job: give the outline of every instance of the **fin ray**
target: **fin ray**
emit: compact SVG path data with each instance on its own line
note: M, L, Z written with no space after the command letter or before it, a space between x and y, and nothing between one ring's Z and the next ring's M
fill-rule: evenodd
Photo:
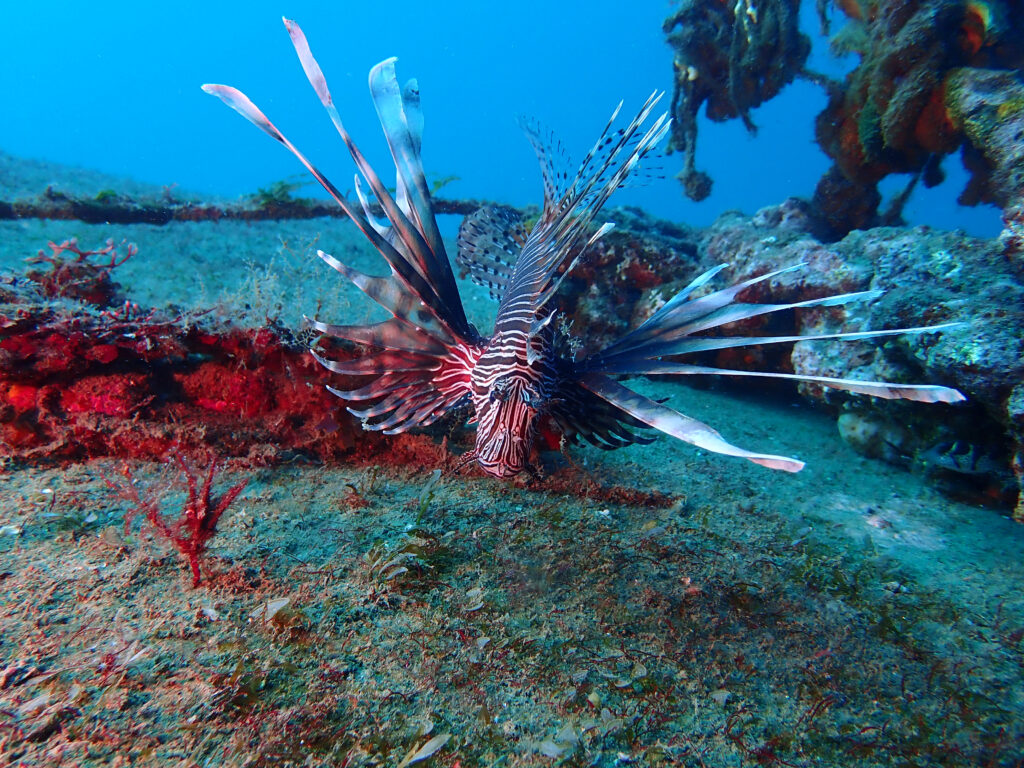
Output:
M467 270L474 283L488 288L492 298L500 301L513 272L515 263L526 241L527 234L520 214L512 208L484 206L465 218L460 226L457 243L458 247L456 262L462 269Z
M705 424L635 392L607 377L599 374L585 374L579 381L583 387L635 418L664 433L700 448L721 454L744 458L757 464L773 469L795 472L803 469L804 463L798 460L781 456L751 452L728 443L718 432Z

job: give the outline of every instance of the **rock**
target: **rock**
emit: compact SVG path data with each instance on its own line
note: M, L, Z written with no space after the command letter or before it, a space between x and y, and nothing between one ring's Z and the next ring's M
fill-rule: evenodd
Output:
M963 132L968 142L964 148L964 162L972 173L972 179L960 198L963 204L972 205L982 202L992 203L1004 208L1019 202L1024 192L1024 143L1020 140L1024 132L1024 87L1014 72L964 67L952 71L946 80L945 107L956 129Z
M739 335L778 335L840 332L962 323L940 331L864 341L815 341L706 353L690 360L710 366L913 383L932 383L955 387L968 397L966 404L929 406L867 397L802 383L801 395L837 413L842 437L861 452L894 462L917 465L955 481L956 463L935 467L928 456L945 456L951 444L997 469L987 473L963 473L972 489L967 498L1011 506L1018 491L1011 474L1012 457L1024 455L1024 291L1014 231L995 240L924 228L887 227L853 231L839 242L826 243L813 234L819 226L804 203L789 200L750 217L734 211L722 215L712 226L691 235L697 240L696 258L675 247L662 262L657 255L658 242L631 232L628 249L604 250L587 279L592 296L579 300L576 326L585 338L590 336L585 318L600 318L602 340L613 339L644 318L700 273L722 263L729 265L705 291L801 263L806 266L751 287L741 301L783 303L871 289L882 291L880 297L837 307L777 313L747 320L728 330ZM619 274L637 260L654 269L662 284L626 280L609 300L606 274ZM764 380L729 383L764 390ZM1007 229L1020 222L1011 216Z

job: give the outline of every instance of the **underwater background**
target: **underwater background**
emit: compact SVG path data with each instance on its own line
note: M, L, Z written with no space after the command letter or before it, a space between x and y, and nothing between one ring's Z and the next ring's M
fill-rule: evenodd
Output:
M183 2L169 9L130 2L9 4L2 40L0 83L8 105L0 129L0 144L7 152L93 168L158 184L232 197L298 174L293 159L283 152L269 152L259 133L239 131L197 87L204 82L234 83L279 119L294 141L341 181L347 180L347 158L338 158L338 141L298 68L290 66L291 47L279 32L282 12L321 39L319 56L350 130L376 165L386 157L373 110L364 109L368 67L389 56L399 56L399 76L419 78L426 116L426 170L429 178L458 177L447 189L454 195L522 205L538 202L539 182L534 156L518 125L518 116L534 117L555 131L573 158L580 159L620 99L628 112L655 90L672 91L672 52L661 26L675 4L654 0L625 5L614 0L499 4L394 2L383 8L363 3L294 2L285 7L261 0L250 4ZM814 118L827 101L823 88L799 79L753 114L759 133L752 137L738 120L716 125L702 117L700 162L716 180L713 196L698 206L679 194L672 160L665 161L663 177L622 193L616 203L639 205L658 217L704 226L732 208L751 212L795 194L808 197L830 163L814 142ZM949 179L936 189L919 189L906 208L907 220L991 237L1000 229L998 212L990 208L964 208L954 203L966 177L955 157L945 164ZM820 33L813 3L803 3L803 26L814 42L809 67L839 78L856 64L856 55L834 57ZM906 179L893 179L886 192L899 190ZM835 13L836 32L846 17Z
M31 766L1024 766L1024 8L1012 0L790 0L363 4L360 3L7 3L0 29L0 650L0 763ZM940 332L708 351L694 361L722 368L956 387L965 403L889 401L787 381L717 377L631 377L630 388L711 426L735 444L806 461L800 473L779 472L667 438L610 451L544 433L535 446L536 473L503 480L458 464L475 439L468 411L396 437L366 431L325 388L358 380L328 374L308 352L326 349L302 318L360 325L388 316L316 256L319 248L372 275L388 265L286 151L199 90L202 83L229 83L245 92L344 191L352 189L353 166L296 60L280 15L301 22L349 131L388 184L393 167L367 87L368 68L390 55L422 91L424 167L467 316L486 335L497 305L456 258L459 227L488 201L531 223L543 204L541 175L519 119L535 119L564 143L573 171L621 99L629 116L657 89L676 121L671 146L598 215L617 227L589 249L555 296L562 326L583 350L598 349L648 319L694 279L725 263L714 289L780 271L741 295L743 301L809 305L738 322L743 336L790 336L952 324ZM827 295L878 292L846 306L809 306Z

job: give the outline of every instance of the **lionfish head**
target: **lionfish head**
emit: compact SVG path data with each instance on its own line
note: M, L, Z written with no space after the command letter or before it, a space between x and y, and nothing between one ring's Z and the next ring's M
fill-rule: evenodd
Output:
M479 393L476 399L476 410L478 421L474 453L477 463L486 473L499 478L510 478L529 468L529 459L533 444L537 413L541 397L535 383L528 377L517 374L509 374L498 379L488 391Z

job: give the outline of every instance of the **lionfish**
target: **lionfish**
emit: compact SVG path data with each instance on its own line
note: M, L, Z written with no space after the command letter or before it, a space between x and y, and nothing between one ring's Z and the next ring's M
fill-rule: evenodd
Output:
M459 263L500 302L492 335L484 338L467 319L434 213L421 161L422 114L417 80L398 86L393 57L371 68L369 89L396 168L395 193L389 191L346 131L321 70L298 23L283 19L303 69L358 168L354 183L358 207L337 189L242 92L223 84L202 86L294 153L391 266L390 276L365 275L320 250L317 255L391 314L388 320L368 325L337 325L306 318L316 332L364 346L366 354L351 360L332 360L312 349L317 361L335 374L370 378L370 382L353 390L327 389L351 404L346 410L362 420L364 428L394 434L429 425L456 408L471 404L477 426L474 449L466 455L490 475L506 479L528 469L540 429L554 429L571 443L581 439L606 449L649 441L649 427L708 451L744 458L770 468L798 472L804 463L792 458L748 451L731 444L711 427L626 387L615 377L648 374L755 376L798 380L880 397L947 403L965 399L957 390L937 385L912 385L779 373L727 370L680 362L679 356L711 350L812 339L858 339L943 329L946 325L891 330L787 336L727 337L701 335L711 329L764 314L805 307L829 307L879 295L871 290L785 304L740 303L737 298L744 290L803 265L764 274L712 292L701 291L726 264L703 273L637 327L603 349L578 359L558 351L551 298L585 251L613 227L607 222L592 230L591 223L613 192L634 176L641 161L661 142L670 125L666 114L648 121L661 95L655 92L626 126L614 129L621 103L573 176L560 169L538 131L526 129L541 164L544 195L543 212L529 231L504 209L482 208L465 221L459 236Z

